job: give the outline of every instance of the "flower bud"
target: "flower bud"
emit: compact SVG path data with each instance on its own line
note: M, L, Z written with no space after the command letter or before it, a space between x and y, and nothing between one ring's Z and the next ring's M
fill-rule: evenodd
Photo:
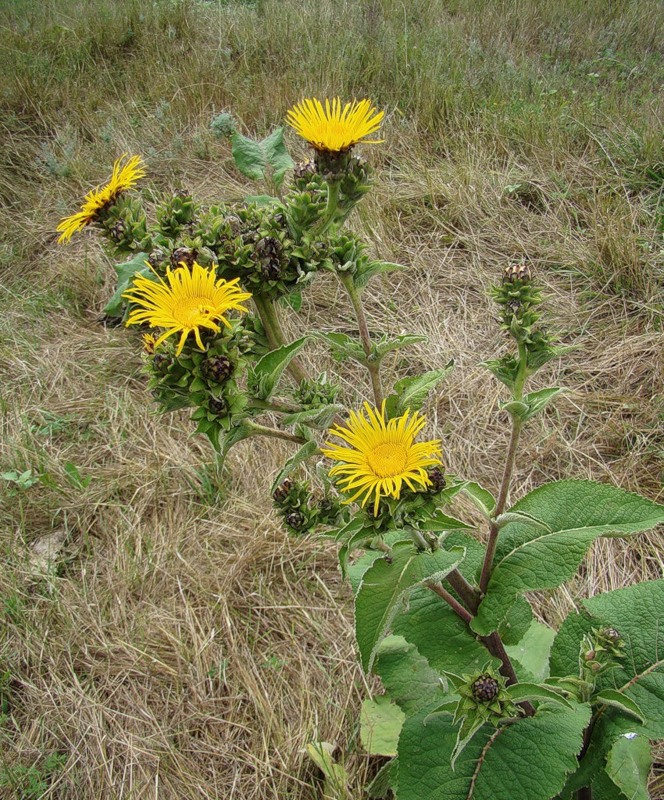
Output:
M431 494L436 494L444 489L446 485L443 469L437 466L427 470L427 474L430 481L431 482L428 488L428 492Z
M303 513L297 510L293 510L286 515L285 520L288 525L295 531L300 531L304 526L306 522L305 517Z
M217 384L221 384L228 380L234 370L234 364L228 357L221 355L208 358L202 363L202 371L205 377Z
M481 674L473 683L471 689L473 696L477 701L489 703L494 700L498 696L500 689L500 683L494 678L487 674Z
M224 399L211 397L208 401L208 406L211 412L218 416L226 416L228 412L228 406Z

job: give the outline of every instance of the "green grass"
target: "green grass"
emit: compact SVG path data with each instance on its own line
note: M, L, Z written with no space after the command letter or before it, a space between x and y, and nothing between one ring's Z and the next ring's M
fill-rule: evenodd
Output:
M141 373L137 333L103 326L102 309L112 294L114 274L109 259L87 231L67 247L57 246L55 228L123 152L141 153L149 166L145 189L155 195L184 185L210 203L264 190L235 172L228 143L209 128L214 116L229 109L252 134L264 135L304 95L368 96L386 112L383 145L362 149L376 167L377 184L352 219L378 257L404 263L408 270L379 279L367 304L372 329L427 334L430 342L412 349L412 367L428 370L457 359L446 390L428 404L450 468L495 488L508 435L497 412L501 391L478 364L502 346L486 291L509 259L527 256L545 287L550 325L577 348L541 378L568 386L571 392L526 431L517 469L516 495L552 477L593 477L661 499L664 441L663 222L664 16L656 0L547 2L260 0L254 2L17 0L0 8L0 106L0 473L31 471L29 484L3 478L0 499L0 797L93 798L213 798L314 800L321 788L303 750L313 739L335 741L357 797L375 767L360 753L355 722L366 687L353 650L350 601L329 546L288 538L270 508L269 485L289 450L280 442L238 444L222 480L184 414L156 416ZM556 623L581 595L662 574L661 547L655 534L631 543L601 542L569 586L539 606L542 617ZM288 330L337 326L346 312L330 280L316 281ZM35 545L54 533L62 538L58 561L45 575L34 575ZM343 379L345 397L356 400L365 392L359 372ZM294 135L287 134L294 154L306 154Z

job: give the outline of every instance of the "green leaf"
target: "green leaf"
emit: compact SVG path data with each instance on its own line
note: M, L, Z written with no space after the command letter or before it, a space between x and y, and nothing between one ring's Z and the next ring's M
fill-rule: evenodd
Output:
M219 441L219 448L220 460L223 461L232 447L240 441L249 437L255 433L253 426L248 422L241 422L231 428Z
M539 413L550 401L566 390L561 387L551 387L527 394L523 399L527 405L528 409L522 419L527 420Z
M625 656L616 668L597 675L596 689L601 692L607 689L619 690L647 714L643 731L654 740L664 739L664 580L643 583L595 596L581 603L582 614L571 613L561 627L555 639L551 654L551 673L555 676L578 675L580 646L584 636L594 628L612 627L619 631L625 642Z
M375 346L378 359L382 359L388 353L413 344L427 341L427 337L422 335L408 334L404 334L393 338L385 338L378 342Z
M493 514L496 503L495 499L492 494L478 483L470 481L463 483L462 492L468 496L485 517L490 518Z
M358 268L354 276L354 283L357 288L361 289L365 287L371 278L379 274L388 272L406 270L405 266L390 262L378 261L372 261L364 262L361 258L358 262Z
M367 363L366 355L362 346L359 341L346 334L333 332L317 332L313 336L326 342L331 348L336 358L341 359L349 358L363 364Z
M268 163L266 154L260 144L252 139L244 136L236 131L231 135L232 155L236 166L241 173L252 180L259 180L265 178L265 169Z
M284 126L277 128L273 131L264 139L260 142L259 146L263 152L266 160L272 168L272 179L277 188L281 186L283 182L285 174L288 170L293 168L294 163L285 146L284 139Z
M303 299L302 292L299 290L295 290L286 295L281 298L282 305L290 308L297 313L301 310Z
M122 294L128 290L133 282L134 278L137 274L143 277L159 281L146 263L146 253L138 253L129 261L119 264L114 264L113 266L117 274L117 287L115 292L103 310L106 315L113 317L121 317L123 312L124 307L128 301L122 298Z
M444 514L444 513L437 511L430 515L423 516L418 523L418 529L423 531L434 532L447 532L455 530L469 530L471 526L462 521Z
M253 368L252 381L252 388L259 399L267 399L274 390L281 376L291 361L308 340L309 336L305 336L287 345L282 346L269 352L260 358Z
M478 672L488 664L497 669L500 665L499 660L492 657L485 648L469 630L466 625L439 596L427 588L418 588L410 595L407 609L396 615L393 624L393 632L401 636L416 647L419 653L426 658L431 667L439 673L449 672L455 674Z
M393 547L390 556L377 559L364 574L361 585L356 597L355 608L356 637L364 670L370 672L373 664L376 648L388 629L398 609L398 604L406 598L410 591L427 580L440 580L461 562L465 553L464 549L456 549L452 552L441 550L430 552L419 552L410 543Z
M288 459L284 466L279 472L272 485L271 492L273 493L275 490L292 471L300 464L319 452L317 442L312 440L306 442L292 457Z
M336 415L345 411L345 406L338 404L330 404L315 408L289 414L285 415L282 419L284 425L292 425L301 423L313 428L321 430L325 430L329 429Z
M643 713L637 704L623 693L613 689L605 689L595 695L592 699L593 705L606 705L617 709L628 716L632 716L644 725L645 723L645 718Z
M516 596L527 591L555 588L573 575L590 544L599 536L620 536L647 530L664 521L664 507L639 496L611 486L587 481L569 481L565 480L544 485L529 493L509 510L530 515L541 521L538 525L528 520L508 523L501 531L492 573L485 597L472 624L473 630L482 636L493 632ZM548 526L550 532L542 530L541 523Z
M441 700L445 694L444 684L442 676L432 668L426 658L419 653L416 647L401 636L390 635L384 638L377 648L375 671L380 677L387 692L408 717Z
M71 462L66 462L64 466L64 470L69 480L74 487L81 490L85 489L90 483L92 479L91 476L82 476L77 466Z
M315 742L307 745L306 750L310 758L321 771L324 777L323 796L332 800L344 800L349 799L348 774L341 764L336 763L333 754L336 748L333 744L326 742Z
M533 683L521 682L507 687L507 691L514 703L526 701L545 702L550 702L570 708L573 708L572 703L565 699L562 695L550 688Z
M607 755L606 768L607 775L629 800L649 800L650 796L648 792L648 779L652 761L650 743L645 736L630 734L624 734L615 741Z
M566 775L577 768L577 755L582 746L583 732L590 719L590 706L578 706L572 709L550 708L539 711L536 715L496 729L486 724L475 735L458 757L454 771L451 767L450 758L456 744L458 731L448 715L435 715L426 720L427 712L405 719L398 746L399 767L397 780L399 800L521 800L548 800L558 794L565 784Z
M250 203L260 208L263 208L282 204L279 198L271 195L261 194L259 195L248 195L245 197L245 201L248 205Z
M365 699L360 709L360 736L362 744L367 753L373 755L396 756L399 735L405 716L404 712L387 696L379 696L374 699Z
M549 669L549 654L556 634L555 630L537 621L533 621L524 637L516 645L506 645L507 654L515 665L516 670L519 677L529 676L536 681L541 681L548 677Z
M413 411L420 410L426 401L429 394L449 373L455 363L451 361L443 368L430 371L418 376L405 378L397 382L394 387L394 393L388 397L386 406L388 417L402 416L407 410Z
M498 631L504 644L512 646L519 644L531 628L533 621L533 616L532 609L529 603L524 596L519 596L509 610L504 618L498 626Z

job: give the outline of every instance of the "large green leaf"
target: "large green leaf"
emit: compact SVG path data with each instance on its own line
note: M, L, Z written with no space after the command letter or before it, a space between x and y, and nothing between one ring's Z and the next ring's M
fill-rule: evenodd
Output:
M398 705L406 715L410 716L441 701L445 695L444 684L441 675L430 666L426 658L419 653L416 647L401 636L390 635L383 639L377 650L375 672L379 675L388 694Z
M424 656L432 668L441 673L446 672L461 674L482 671L488 663L497 669L500 665L499 660L492 657L485 648L469 630L467 626L438 595L426 588L418 588L410 596L407 609L397 614L392 624L393 631L414 645L422 656Z
M459 733L447 714L427 716L427 711L406 719L399 739L398 800L522 800L549 800L562 790L567 775L578 767L576 756L582 745L583 732L590 719L590 706L577 706L572 709L559 708L542 710L534 716L497 729L487 725L477 732L457 758L454 771L449 762Z
M611 486L587 481L566 481L547 484L529 493L510 510L533 516L539 523L531 522L526 518L508 523L501 531L492 573L486 595L473 622L473 629L483 636L495 630L516 596L526 591L555 588L573 575L590 544L599 536L619 536L649 530L664 521L664 507L639 496ZM549 531L543 529L541 523L549 527Z
M284 345L267 353L259 359L253 368L250 378L251 388L256 397L265 400L270 396L284 371L295 356L308 340L309 336L305 336L287 345Z
M461 548L450 551L440 549L435 551L419 551L410 543L402 543L393 548L390 554L376 560L365 572L355 602L355 616L356 636L363 668L369 673L373 664L376 647L387 631L402 602L414 588L427 580L440 580L462 561L465 551Z
M259 180L265 177L265 169L267 165L267 158L263 149L259 143L252 139L244 136L236 131L231 135L232 155L235 163L239 171L247 177L253 180Z
M610 689L619 690L636 703L647 718L642 730L655 740L664 738L664 580L646 582L593 597L581 603L583 614L570 614L561 627L555 639L551 654L551 674L555 676L577 675L579 671L579 655L582 639L593 628L611 627L619 631L626 644L626 654L617 668L599 675L597 679L597 690Z

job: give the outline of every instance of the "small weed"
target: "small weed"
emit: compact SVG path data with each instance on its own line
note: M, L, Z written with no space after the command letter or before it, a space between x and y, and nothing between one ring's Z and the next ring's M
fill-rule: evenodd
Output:
M0 769L0 787L13 790L16 800L39 800L47 790L53 777L63 769L66 763L66 756L52 752L41 763L28 766L21 764L3 765Z

